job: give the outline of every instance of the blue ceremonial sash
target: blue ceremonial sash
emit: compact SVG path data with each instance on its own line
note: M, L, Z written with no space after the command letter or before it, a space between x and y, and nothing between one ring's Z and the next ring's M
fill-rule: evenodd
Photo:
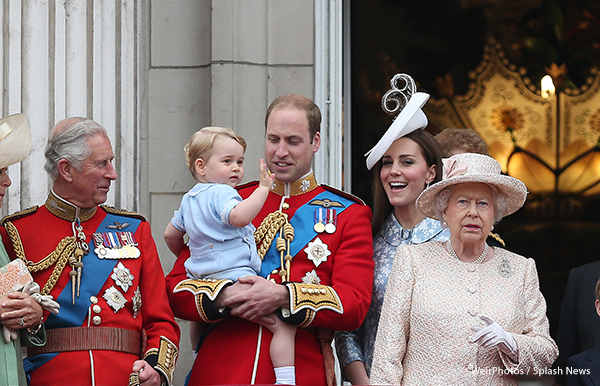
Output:
M319 205L310 205L306 203L296 210L293 217L289 221L294 229L294 238L290 246L290 255L294 256L307 246L310 241L313 240L318 233L314 229L315 208L324 207ZM273 240L271 246L264 257L259 275L263 277L267 276L275 269L281 267L280 253L276 248L276 240ZM344 207L327 207L327 209L334 209L338 215L355 202L340 196L330 191L325 191L315 197L309 201L329 199L329 200L341 203Z
M81 276L80 296L76 300L76 304L72 305L72 291L71 284L67 284L56 300L61 305L59 314L50 314L45 323L46 330L57 328L76 327L80 327L83 323L86 317L91 303L90 298L97 295L110 275L112 274L113 269L120 260L108 259L99 259L94 251L95 246L92 238L89 244L90 250L88 254L83 257L82 261L84 265ZM24 361L24 366L26 374L30 373L43 365L56 356L59 353L48 353L27 357ZM95 232L110 232L115 231L107 226L122 221L124 217L108 213ZM134 234L142 220L136 218L128 217L125 220L130 224L126 229ZM67 265L65 269L70 268Z

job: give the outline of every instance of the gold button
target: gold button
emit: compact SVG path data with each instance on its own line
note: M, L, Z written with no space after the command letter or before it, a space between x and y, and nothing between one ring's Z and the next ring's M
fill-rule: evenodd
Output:
M98 302L98 298L95 296L91 296L90 298L90 302L93 304L97 304Z
M285 210L289 209L290 205L286 202L285 201L282 205L282 209Z
M101 323L101 317L97 315L95 315L92 319L92 323L95 325L100 325Z
M101 306L100 306L97 304L93 305L92 308L93 312L97 314L101 312L102 310Z

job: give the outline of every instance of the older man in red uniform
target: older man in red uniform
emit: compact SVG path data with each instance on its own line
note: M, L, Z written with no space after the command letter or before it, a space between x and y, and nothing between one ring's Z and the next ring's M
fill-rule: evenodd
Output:
M263 262L260 276L241 277L238 282L253 284L249 290L239 291L234 283L228 280L208 281L188 279L183 264L190 253L184 248L167 279L167 289L175 315L188 320L207 322L190 378L190 385L211 384L273 384L275 378L269 352L271 333L257 322L269 323L268 314L276 311L281 319L298 327L295 343L296 382L301 385L334 385L334 360L330 344L333 330L352 330L361 325L370 303L373 274L371 223L371 210L355 197L327 186L317 184L311 166L314 154L320 147L320 110L311 100L298 95L288 95L275 99L267 111L265 157L268 167L276 176L275 185L260 213L253 222L256 227L255 240ZM253 192L258 183L249 183L238 190L244 199Z
M12 241L6 247L12 259L19 258L25 261L35 280L42 287L42 294L50 294L62 305L58 315L43 314L48 337L46 346L29 348L24 368L31 378L31 385L117 385L136 384L157 386L170 384L178 350L179 330L168 304L163 273L149 225L141 215L117 210L104 205L111 182L117 175L112 165L114 154L106 131L94 121L82 118L68 118L59 123L51 134L46 151L46 169L54 180L52 190L45 204L4 218L0 232L3 239Z

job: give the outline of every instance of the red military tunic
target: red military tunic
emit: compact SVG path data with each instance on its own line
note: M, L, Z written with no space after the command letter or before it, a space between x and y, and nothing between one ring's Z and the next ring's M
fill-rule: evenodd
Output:
M44 314L48 337L48 347L52 345L51 336L65 327L76 327L65 331L69 339L76 340L74 331L124 333L134 339L141 338L138 353L118 351L117 347L106 348L108 336L104 339L79 338L79 344L96 346L84 347L82 351L65 351L57 353L30 353L25 365L40 366L31 372L31 385L127 385L134 361L143 358L166 378L170 385L177 355L179 330L167 300L163 272L149 225L141 216L102 206L92 210L78 209L51 194L44 206L27 210L5 218L0 231L3 240L12 240L5 245L11 259L19 258L22 251L35 281L62 305L58 315ZM124 258L100 259L93 252L95 245L92 234L121 235L130 230L140 254L123 255ZM72 256L74 242L73 220L78 210L85 241L93 251L84 255L79 297L75 297L76 307L72 303L71 266L64 256ZM49 265L42 261L49 256ZM58 274L56 281L52 277L54 272ZM115 246L112 253L121 250ZM65 267L60 271L61 263Z
M287 184L277 181L262 210L253 222L260 234L260 225L268 215L279 210L284 197L283 211L294 225L295 236L291 243L294 253L291 263L291 275L286 284L291 293L289 312L283 319L298 326L295 343L296 381L298 385L324 385L331 382L333 359L329 346L332 330L353 330L361 325L370 304L373 275L371 216L370 208L356 198L328 187L318 185L311 174L291 184ZM269 347L272 334L265 328L237 317L227 317L215 324L201 346L191 374L190 385L219 384L274 384L275 378L269 352ZM167 276L167 289L175 315L183 319L213 323L224 316L212 302L224 286L229 285L227 281L200 281L187 278L183 264L189 254L186 249L178 258L172 271ZM333 233L312 231L316 215L325 215L328 209L339 204L344 201L343 211L338 212ZM243 197L248 197L255 189L258 183L250 183L238 189ZM303 226L311 229L303 239L299 232ZM270 277L280 283L280 275L274 272ZM327 378L325 366L330 367Z

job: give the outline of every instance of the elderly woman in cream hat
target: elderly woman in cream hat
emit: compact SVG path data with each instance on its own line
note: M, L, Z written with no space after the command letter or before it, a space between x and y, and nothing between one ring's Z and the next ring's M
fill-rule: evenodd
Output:
M4 332L4 339L0 339L0 385L27 385L22 364L19 336L14 332L20 329L26 329L23 336L32 343L37 344L43 343L42 319L42 308L39 302L20 287L21 290L8 293L0 298L0 319ZM6 193L6 189L12 184L7 172L8 166L21 161L28 155L31 148L29 128L25 116L21 114L15 114L0 120L0 207ZM21 270L30 277L24 264L19 268L7 268L9 258L2 243L0 241L0 287L6 287L9 279ZM28 283L27 288L32 288L32 283ZM36 285L38 293L40 287Z
M371 384L436 385L517 385L519 374L541 374L552 364L558 353L557 346L550 336L545 301L540 291L535 262L501 248L491 248L485 241L495 223L518 210L524 203L527 193L526 186L519 180L502 174L499 163L487 155L464 153L443 159L443 180L429 187L417 199L417 207L424 215L441 220L450 231L450 240L399 248L390 277L375 345Z

